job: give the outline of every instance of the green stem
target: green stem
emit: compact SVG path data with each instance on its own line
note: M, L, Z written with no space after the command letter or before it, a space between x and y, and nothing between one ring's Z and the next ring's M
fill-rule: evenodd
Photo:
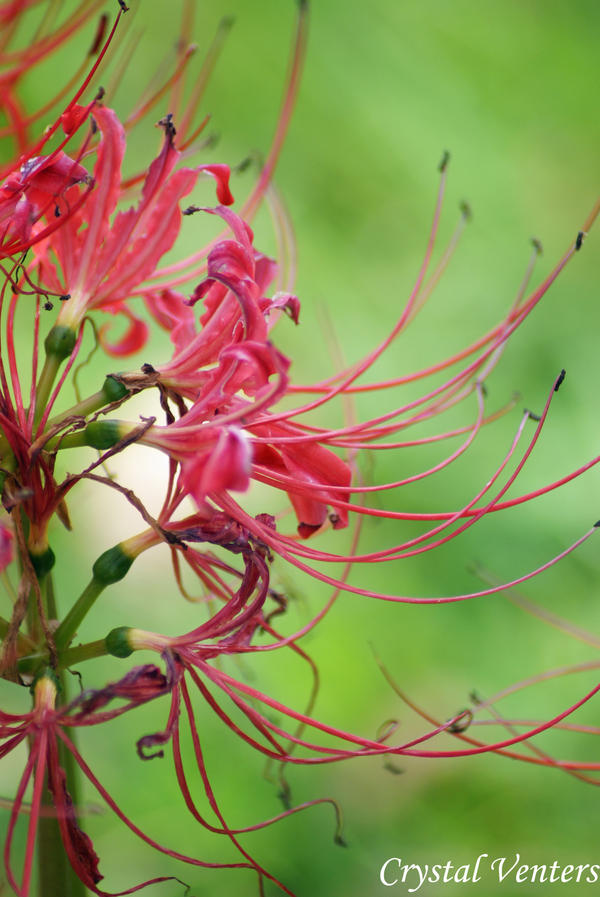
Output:
M40 816L37 840L39 878L38 897L86 897L86 887L74 872L69 861L61 839L60 828L56 817L49 815ZM75 808L79 806L79 773L75 760L62 741L58 740L58 758L66 777L67 788ZM53 809L54 803L51 794L46 784L42 802ZM68 703L64 673L59 677L65 703ZM74 730L68 729L69 737L74 741L76 734Z
M48 427L54 426L71 417L86 417L90 414L101 409L107 405L121 400L129 394L129 390L113 376L109 375L105 380L102 389L76 404L66 411L55 416L48 421Z
M48 402L55 379L63 359L54 354L47 354L45 361L38 383L36 390L36 410L34 420L34 428L38 424L42 417Z
M48 423L48 427L57 424L70 417L84 417L102 408L108 403L105 397L103 390L100 390L70 408L66 411L50 419Z
M52 451L56 449L63 449L84 447L88 445L85 428L75 432L64 434L58 434L46 442L45 447L46 451Z
M38 579L42 609L46 620L56 619L57 614L52 581L50 574L55 562L55 555L51 548L46 544L42 549L30 550L29 556ZM44 634L35 593L35 590L31 589L29 597L27 616L29 634L36 643L41 642Z
M107 655L108 653L106 646L105 639L100 640L77 646L69 649L62 655L61 660L65 667L70 667L87 660Z
M109 653L104 639L73 647L66 650L60 657L61 666L65 669L69 668L84 661L107 655ZM39 668L48 664L49 660L48 651L38 651L29 653L18 660L18 669L21 674L33 674Z
M37 836L38 888L38 897L85 897L87 890L72 868L63 845L58 820L52 813L55 807L54 799L47 785L47 772L41 804L49 810L40 814ZM50 571L52 564L48 567L48 550L32 557L34 565L38 563L45 572L40 583L42 591L42 601L45 613L53 618L57 617L57 610L52 575ZM57 739L58 759L66 777L66 785L74 806L78 806L79 795L78 778L78 768L73 757L61 741ZM64 703L68 703L67 687L64 672L59 677L60 692ZM69 729L69 735L73 739L76 733ZM49 661L45 652L45 662ZM36 663L33 672L40 664Z
M106 584L98 581L94 576L88 585L77 600L57 629L55 635L55 644L59 654L65 651L78 629L81 623L101 593L104 589Z
M73 873L61 840L59 825L53 816L42 815L40 818L37 838L38 852L39 886L38 891L39 897L54 897L65 894L74 896L77 892L71 890L69 886ZM43 805L52 807L52 797L46 784L43 795ZM85 895L85 888L78 893Z
M93 576L90 582L68 613L56 631L55 636L55 644L59 654L66 650L82 621L92 607L98 597L106 587L119 581L124 577L130 568L138 552L132 551L131 542L137 541L133 539L116 545L106 551L97 558L92 568Z
M76 343L76 333L73 328L62 325L55 325L49 332L44 343L46 354L44 365L37 384L35 397L36 407L33 425L37 426L42 417L45 410L59 369L63 361L71 355Z
M46 449L50 451L57 449L77 448L86 446L101 450L112 448L124 438L136 429L135 424L117 420L104 420L89 422L86 427L78 431L65 434L58 434L46 442Z

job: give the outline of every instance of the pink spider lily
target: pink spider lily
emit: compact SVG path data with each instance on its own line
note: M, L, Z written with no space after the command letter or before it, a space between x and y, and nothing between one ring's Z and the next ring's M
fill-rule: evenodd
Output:
M50 220L43 228L41 223L44 216L54 213L54 218L72 214L88 196L86 190L74 208L60 209L67 188L85 180L91 190L92 183L86 170L76 161L65 155L62 150L70 138L87 120L94 102L82 109L76 104L89 86L102 63L115 34L122 14L126 8L123 3L107 36L108 16L101 14L88 55L61 90L36 112L26 116L18 96L19 82L50 54L56 51L85 25L88 19L98 11L102 4L101 0L84 0L76 14L51 30L56 23L57 9L47 10L37 30L36 40L25 48L11 51L10 44L30 3L25 0L16 0L3 5L3 29L0 38L0 58L3 68L0 78L0 97L9 124L0 130L0 137L14 137L19 155L0 170L0 175L6 179L0 191L0 257L14 256L27 250L59 227L64 221ZM29 129L68 96L72 90L73 94L65 109L33 144L29 138ZM48 156L41 154L62 124L68 134Z
M72 208L60 228L53 229L48 238L38 249L36 270L40 293L55 292L75 300L64 304L56 326L76 333L85 313L94 308L124 314L130 323L126 334L117 344L107 342L102 331L101 340L110 354L127 355L142 347L147 337L147 324L132 312L125 300L136 295L143 296L152 310L160 308L172 293L172 288L181 282L180 270L187 268L186 281L203 271L210 246L204 248L189 258L166 268L159 268L158 263L174 242L180 225L179 199L191 190L199 173L204 172L217 180L217 199L226 206L234 201L228 186L229 167L221 164L207 164L172 172L181 155L195 140L201 128L189 134L194 110L218 52L224 29L220 29L208 55L205 66L188 107L183 110L180 134L181 150L175 148L173 140L175 133L171 113L161 120L166 132L164 149L145 175L139 175L122 182L119 174L124 145L124 128L113 114L95 104L102 133L94 175L98 187L84 213L75 216ZM281 116L273 143L257 184L243 208L248 217L256 210L266 191L287 129L298 84L306 36L306 3L300 6L294 54ZM83 110L75 104L82 92L81 87L60 120L68 135L82 124ZM117 214L112 224L109 217L131 188L144 180L141 200L137 208ZM166 91L162 88L139 106L127 121L132 124L150 109ZM172 99L177 109L184 65L178 65L172 80ZM69 202L79 211L82 198L77 191L70 191ZM98 60L86 80L87 85L98 66L116 27L116 22ZM190 26L191 6L186 3L182 33ZM88 221L93 225L82 232L82 223ZM69 292L62 288L63 281L69 283ZM289 308L293 308L295 300L290 296ZM187 61L190 54L186 52L182 61ZM126 249L127 240L133 243Z
M288 310L294 321L298 323L299 303L297 297L279 292L270 299L263 295L277 273L277 264L254 248L252 231L239 215L222 206L215 209L189 209L185 211L204 211L222 217L232 230L235 239L217 242L207 256L207 278L198 285L189 301L177 294L166 292L157 297L148 294L145 298L160 325L170 330L175 352L170 362L155 367L161 383L175 394L195 401L208 414L242 388L248 393L263 385L277 369L263 362L258 384L243 378L244 368L233 376L230 370L219 364L215 372L209 367L218 363L224 350L231 352L231 347L243 343L245 348L266 342L270 313L280 309ZM201 328L197 333L192 306L201 299L205 310L199 320ZM287 386L287 379L281 391L270 396L271 403L281 396ZM225 382L228 391L217 392L218 381Z
M173 246L180 227L181 215L178 202L193 189L199 173L205 170L217 179L217 191L221 201L231 203L233 199L228 188L229 170L227 166L209 165L174 170L180 156L174 145L175 129L169 116L162 122L165 132L163 147L158 157L149 167L138 206L111 217L119 200L121 185L121 166L125 145L125 130L112 110L97 105L93 114L101 134L94 174L97 188L77 214L73 215L38 248L38 265L42 268L44 284L56 291L63 291L63 284L68 284L69 300L62 307L55 326L77 332L85 314L94 307L126 315L130 322L129 330L118 345L105 347L114 354L128 354L140 348L147 337L147 326L129 310L125 303L132 291L154 271L160 259ZM52 253L60 261L60 278L50 259ZM75 204L79 196L69 190L64 199Z
M174 877L156 877L112 895L98 887L102 877L98 867L99 861L90 838L80 828L69 792L61 757L66 750L106 804L130 830L151 847L186 864L206 868L249 868L272 878L253 861L225 863L204 862L159 844L130 820L98 780L77 749L69 732L81 727L108 723L113 719L169 691L172 686L156 666L146 665L133 669L120 680L97 691L85 692L68 706L57 706L58 686L54 674L50 671L40 674L34 683L34 706L31 712L19 715L0 712L0 756L5 756L29 739L29 756L14 799L4 849L4 862L9 883L18 897L26 897L30 894L35 844L41 816L51 815L57 819L65 852L76 875L90 891L103 897L116 897L137 892L151 884L172 880ZM13 839L19 816L23 811L27 788L33 781L33 793L29 813L25 854L20 884L16 877L11 860ZM46 783L51 800L51 806L44 804L44 787ZM107 709L107 705L116 700L125 702L117 708Z
M0 618L4 640L0 672L17 682L34 681L34 710L20 715L0 714L0 757L27 742L30 752L10 815L5 861L11 887L22 897L30 893L34 852L41 818L55 818L66 855L85 887L100 895L98 860L89 838L79 829L63 765L65 751L119 819L148 845L169 856L199 867L244 868L292 893L251 856L239 837L322 801L310 801L262 823L235 829L226 823L209 778L191 693L194 689L227 730L264 757L279 764L317 765L366 756L457 757L492 752L582 774L593 766L557 761L530 740L550 729L571 725L567 718L597 694L598 686L550 720L523 720L497 714L492 722L505 728L507 737L488 741L473 734L490 702L441 722L412 704L427 725L416 737L397 742L394 724L371 737L343 731L313 716L317 669L298 643L328 612L342 591L394 602L438 603L488 597L503 592L547 570L592 536L597 524L554 558L509 581L466 594L426 597L387 594L354 585L349 578L356 566L402 561L447 544L489 514L535 498L584 473L598 458L547 486L510 499L506 496L535 450L565 372L552 382L540 417L525 411L513 437L481 487L466 487L457 508L440 511L404 511L402 488L447 470L470 449L481 430L509 409L486 411L485 383L507 344L577 252L600 210L597 205L570 247L538 287L529 292L535 253L516 296L490 331L464 348L420 370L377 381L376 364L400 341L434 291L458 243L468 212L433 265L449 159L442 160L439 192L422 265L388 337L358 360L316 384L296 384L293 366L272 341L274 323L285 313L298 324L300 304L293 292L294 263L290 227L271 180L294 102L306 36L306 2L300 2L296 41L282 111L271 149L249 198L234 212L227 164L188 164L189 153L205 124L193 125L196 104L223 37L220 27L188 106L183 103L183 78L193 51L180 39L173 74L158 89L150 88L125 121L97 95L85 100L115 33L102 17L88 60L51 104L27 116L16 101L24 71L65 41L98 7L86 1L71 23L41 36L30 50L11 54L0 40L9 68L0 88L20 157L8 163L0 190L0 252L4 277L0 300L5 327L0 358L0 467L3 505L13 518L12 530L0 523L0 573L18 556L22 571L10 621ZM163 695L172 703L165 729L138 740L139 756L149 760L171 742L176 777L189 812L206 830L224 835L237 852L236 862L218 864L198 860L156 843L129 819L95 777L78 750L70 729L101 724ZM184 564L203 588L208 618L182 635L159 634L125 626L88 645L77 644L80 625L106 587L122 580L136 557L163 542L169 546L177 584L185 595ZM83 478L116 490L136 508L148 529L105 551L93 564L91 581L59 621L53 596L48 526L55 515L69 527L65 498ZM221 660L287 648L312 668L315 684L309 707L300 713L226 672ZM108 376L100 390L66 409L59 403L92 328L108 354L124 358L145 346L152 323L171 332L172 358ZM154 518L128 486L98 473L99 466L135 442L168 455L169 472L160 509ZM121 679L61 707L54 673L99 655L128 656L137 649L159 653L166 668L137 666ZM299 631L282 635L270 622L286 603L272 586L270 564L276 557L333 588L329 599ZM363 453L429 444L451 445L435 464L390 483L366 484L360 474ZM157 155L145 170L123 177L127 131L159 103L168 113L159 120L165 135ZM358 550L359 522L369 516L416 524L417 534L369 552ZM203 214L217 218L224 231L185 259L165 261L184 224L191 232ZM270 205L282 258L271 259L257 248L250 222L263 199ZM199 811L180 744L182 722L190 729L196 767L216 824ZM165 419L123 420L122 406L140 390L153 390ZM14 833L28 790L33 792L21 882L11 862ZM24 371L16 339L17 307L30 306L33 333L30 371ZM85 446L102 453L84 469L63 475L64 449ZM342 529L352 524L350 548L325 550L312 538L325 529ZM216 180L217 208L189 205L201 174ZM98 310L125 318L127 330L118 342L93 325ZM351 401L360 394L385 396L386 406L358 420ZM31 127L59 103L63 110L36 143L30 142ZM267 513L249 513L243 493L260 483ZM442 416L461 405L472 407L468 423L449 429ZM53 309L52 296L61 308L44 341L45 361L40 363L44 313ZM29 1L0 6L10 32ZM440 424L433 436L415 437L402 431L432 421ZM399 496L392 510L369 499L380 492ZM274 513L282 496L291 504L293 523ZM186 40L193 4L186 2L181 35ZM463 742L457 750L433 741L449 735ZM394 390L410 383L415 394L400 400ZM342 565L342 573L328 574L324 565ZM119 893L132 893L160 878Z
M90 183L89 175L84 167L60 151L56 156L34 157L23 164L18 173L6 179L0 190L0 241L13 253L12 246L27 246L30 241L34 224L49 207L54 211L68 188L80 182Z
M369 756L408 757L439 759L494 753L512 759L565 770L586 781L598 782L586 775L586 771L600 769L598 762L557 760L531 740L553 729L567 729L598 734L598 728L568 722L570 717L598 694L600 686L596 685L582 698L547 720L510 720L495 713L489 724L507 728L507 736L491 742L483 741L470 731L485 722L474 718L508 694L547 678L597 668L597 663L583 664L541 675L504 691L488 701L478 701L475 710L461 711L442 723L422 710L399 690L385 669L384 674L401 699L433 728L399 744L391 743L398 724L387 724L375 738L357 735L325 724L306 712L300 713L226 673L211 663L213 658L246 652L253 628L245 624L235 632L222 638L210 638L210 626L173 638L140 630L123 628L112 632L106 641L117 656L128 656L133 650L151 650L161 653L172 683L171 706L165 730L142 738L137 744L140 752L158 751L147 756L162 756L165 743L172 741L178 781L190 812L207 829L225 834L238 847L237 836L270 824L273 820L247 828L233 828L226 823L220 811L208 776L200 734L187 681L192 685L225 726L249 746L279 764L309 765L335 763L346 759ZM209 802L221 825L216 827L207 822L196 806L189 784L180 747L180 724L183 709L192 734L195 758ZM430 742L444 735L451 736L467 746L458 748L428 746ZM275 818L279 819L307 807L303 805L289 809ZM286 722L273 722L271 711L275 712ZM337 828L336 841L342 836Z
M527 447L503 486L496 486L517 454L530 414L526 412L504 459L485 484L458 510L441 514L388 511L351 501L352 492L362 499L371 492L396 489L445 469L468 449L485 420L482 380L497 362L508 337L523 322L582 243L580 236L547 278L527 299L524 294L532 267L505 319L481 340L446 361L416 374L373 387L378 389L425 377L467 360L461 370L422 397L374 419L333 429L304 425L301 415L335 398L354 394L356 381L402 331L428 288L424 280L435 234L446 171L444 166L441 189L426 257L409 300L391 336L338 383L322 388L325 397L290 411L278 412L271 406L285 393L291 393L287 361L266 340L265 318L273 304L262 298L251 233L235 213L224 209L215 210L228 221L236 239L218 243L208 256L208 277L195 291L191 303L200 295L210 299L202 331L192 338L189 308L173 295L158 314L178 323L174 328L175 354L170 365L147 366L148 385L159 385L166 397L174 400L181 416L164 427L116 421L91 423L83 432L54 440L59 447L88 444L101 449L132 438L166 452L182 468L178 491L164 506L160 521L169 521L184 492L193 495L204 517L214 505L266 543L274 553L326 583L364 595L417 603L454 600L491 594L511 585L449 598L415 598L384 595L347 584L316 569L312 562L347 563L387 562L415 556L454 539L488 513L509 505L501 500L526 464L546 422L552 400L565 375L558 376ZM428 530L402 543L367 554L344 555L320 551L258 524L228 493L247 489L251 478L286 491L296 512L300 537L307 538L329 521L337 528L347 525L349 513L434 523ZM465 434L462 444L434 467L400 481L374 486L351 485L353 455L361 449L400 448L420 441L386 442L380 441L402 429L440 414L476 393L478 416L470 427L440 434L439 440ZM522 582L561 559L571 548L515 582ZM139 374L122 375L122 383L140 381ZM346 462L333 450L342 448L349 457ZM593 527L574 547L591 535ZM179 341L187 333L187 346Z

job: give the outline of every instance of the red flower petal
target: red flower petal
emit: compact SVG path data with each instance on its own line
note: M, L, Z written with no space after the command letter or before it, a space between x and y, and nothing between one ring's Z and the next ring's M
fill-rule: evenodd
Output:
M208 164L199 166L199 171L204 171L213 176L217 182L217 187L216 191L218 201L223 205L228 206L234 204L234 198L230 191L229 187L230 169L228 165L222 164Z
M121 307L117 311L123 313L130 321L127 331L121 339L114 343L108 342L105 337L106 332L111 328L111 324L106 324L101 327L99 331L99 339L101 344L107 353L116 357L126 356L134 353L138 351L146 344L149 333L149 328L146 322L135 316L125 307Z

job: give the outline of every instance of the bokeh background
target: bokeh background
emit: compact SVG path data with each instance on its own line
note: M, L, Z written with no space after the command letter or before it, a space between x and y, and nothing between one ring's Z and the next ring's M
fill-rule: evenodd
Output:
M595 201L600 124L593 80L600 12L592 0L572 5L556 0L485 2L318 0L312 5L308 51L300 95L275 179L295 227L299 263L296 290L302 301L301 327L282 319L274 336L300 382L335 371L336 354L355 361L389 332L412 286L426 243L438 182L437 165L444 150L452 152L440 248L457 222L459 201L468 199L474 215L452 263L423 314L386 354L374 373L378 380L415 370L464 346L499 320L513 299L529 259L532 235L544 244L532 283L539 284L575 236ZM334 796L344 808L347 849L334 846L332 813L323 806L244 839L255 856L301 897L371 897L390 892L379 883L379 867L391 855L413 863L472 863L481 852L536 863L600 862L596 835L598 791L560 772L490 756L457 760L399 761L393 775L378 758L288 772L294 801ZM422 725L387 685L374 659L375 652L403 690L433 714L445 719L469 703L471 689L485 696L542 671L595 658L594 648L542 623L501 596L447 606L413 607L345 595L303 645L318 665L322 683L314 714L323 720L371 737L385 719L399 719L399 738L422 732ZM540 410L560 368L568 372L540 442L511 496L561 476L593 457L597 450L598 237L594 233L513 340L487 386L491 410L520 394L514 411L482 433L468 455L442 474L381 500L388 506L409 511L457 508L488 478L506 452L524 406ZM203 153L203 161L238 163L266 153L276 121L292 42L296 8L291 0L206 0L197 8L193 35L202 55L223 15L236 17L199 111L220 140ZM527 506L496 514L441 550L409 562L355 572L353 583L405 595L448 595L482 588L476 565L507 581L539 565L576 539L599 516L597 471ZM127 812L157 839L210 861L234 857L224 841L202 832L186 813L168 758L142 764L135 754L135 738L164 726L167 701L82 735L84 756ZM97 638L120 623L175 633L191 627L202 610L181 600L170 578L167 550L157 549L106 595L82 628L81 639ZM120 890L150 875L178 874L196 896L256 894L253 874L185 869L145 848L108 813L86 817L109 890ZM199 725L213 786L230 825L247 825L280 811L276 783L263 777L264 764L198 704ZM70 504L75 533L55 532L60 605L66 608L86 582L92 561L101 551L140 528L133 511L116 495L85 486ZM117 91L106 99L126 116L173 46L179 22L179 3L133 1L129 32L139 44ZM594 540L525 590L530 599L596 634L599 621L597 548ZM312 684L304 664L281 653L279 657L244 660L229 670L300 710ZM541 719L559 712L594 685L593 671L531 689L501 706L512 716ZM273 580L291 599L282 628L291 632L318 610L329 592L274 561ZM28 102L35 107L72 72L94 32L91 26L25 84ZM113 468L157 509L164 472L162 461L140 448ZM361 467L369 480L393 480L431 465L443 455L439 449L382 453ZM570 732L551 735L539 744L560 757L597 759L594 738ZM128 173L148 164L158 140L149 118L132 133L127 160ZM364 530L361 547L366 550L393 544L415 533L407 524L372 522ZM84 686L96 687L125 673L127 661L99 660L81 666ZM470 890L482 894L524 894L521 885L487 876ZM180 251L191 251L211 230L196 216L186 224ZM0 793L8 795L24 759L15 755L0 770ZM357 403L358 414L398 405L410 391ZM91 389L115 364L94 359L81 378ZM235 197L247 195L257 175L256 163L233 179ZM270 252L274 245L267 214L256 219L257 245ZM14 686L2 685L2 707L25 707L24 695ZM165 359L169 342L158 336L139 362ZM420 894L457 894L461 885L423 885ZM265 490L250 497L255 510L271 510L272 500ZM349 538L341 532L321 543L344 552ZM214 201L207 184L193 196L200 204ZM474 406L468 406L447 424L472 420ZM152 892L171 897L180 889L167 883ZM577 720L597 723L597 710L591 706ZM553 887L572 895L573 883Z

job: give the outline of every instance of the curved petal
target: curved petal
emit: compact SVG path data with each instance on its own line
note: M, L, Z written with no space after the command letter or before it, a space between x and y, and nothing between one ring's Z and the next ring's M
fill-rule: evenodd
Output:
M121 307L115 313L123 313L129 320L129 325L124 335L116 342L109 342L106 338L106 334L111 328L111 324L104 324L99 331L99 339L102 346L107 353L116 357L121 357L133 354L141 349L147 343L149 332L149 328L146 322L132 314L128 309Z

